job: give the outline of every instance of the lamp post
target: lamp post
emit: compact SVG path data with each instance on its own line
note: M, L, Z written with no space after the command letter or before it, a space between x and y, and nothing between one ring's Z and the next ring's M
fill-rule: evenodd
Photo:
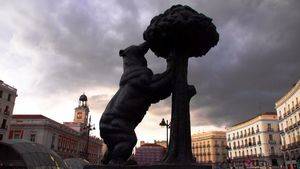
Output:
M166 128L166 145L168 149L168 134L169 136L168 131L170 127L170 124L167 119L166 122L164 118L163 118L159 125L163 127L164 125Z
M85 153L84 156L85 154L85 159L88 160L88 153L89 141L90 131L95 130L95 125L93 124L91 124L91 117L90 115L89 120L87 126L85 126L84 125L83 130L84 128L87 133L87 141L85 149Z

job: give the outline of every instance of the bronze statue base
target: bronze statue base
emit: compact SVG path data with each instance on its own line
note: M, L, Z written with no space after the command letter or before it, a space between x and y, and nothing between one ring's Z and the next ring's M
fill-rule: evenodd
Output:
M157 164L153 165L135 165L121 166L117 166L99 165L93 165L85 166L84 169L212 169L212 166L208 165L192 164L188 165L164 164Z

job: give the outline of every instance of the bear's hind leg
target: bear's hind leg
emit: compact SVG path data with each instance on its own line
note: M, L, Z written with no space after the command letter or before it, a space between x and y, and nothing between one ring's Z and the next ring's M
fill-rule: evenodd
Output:
M132 153L132 151L137 142L137 138L135 133L134 132L130 134L129 133L123 134L118 135L122 138L123 138L121 142L121 139L120 142L117 144L115 146L111 153L111 159L110 164L118 165L125 164L131 155Z

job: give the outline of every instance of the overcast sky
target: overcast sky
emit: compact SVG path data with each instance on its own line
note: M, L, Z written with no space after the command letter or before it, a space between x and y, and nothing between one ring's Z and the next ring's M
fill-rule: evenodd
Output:
M46 0L0 0L0 79L18 89L18 94L14 114L41 114L60 122L73 120L73 112L78 103L78 98L84 91L88 97L93 121L98 128L98 121L107 103L118 88L118 84L122 71L122 63L118 54L119 50L131 45L143 42L142 33L149 24L151 18L175 4L186 4L212 18L220 35L220 41L207 55L201 58L194 58L189 60L189 83L195 85L198 94L192 98L191 109L191 119L193 131L222 130L226 127L256 115L260 112L269 111L274 111L274 102L284 94L300 77L300 0L196 0L192 1L158 0L62 0L58 1ZM158 125L162 117L170 119L170 98L152 107L137 130L140 140L164 139L164 130ZM146 57L150 67L156 74L165 70L165 59L155 57L150 50ZM92 134L99 135L97 130Z

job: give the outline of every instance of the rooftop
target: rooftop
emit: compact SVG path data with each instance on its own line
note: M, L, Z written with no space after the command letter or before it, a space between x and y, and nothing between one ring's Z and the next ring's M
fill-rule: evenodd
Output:
M0 86L1 86L15 93L17 92L17 89L5 83L1 80L0 81Z
M261 113L258 115L254 117L244 121L238 123L230 127L230 128L238 126L243 124L247 122L249 122L253 120L262 116L269 115L276 115L277 117L277 113L275 112L264 112L262 113Z
M300 90L300 80L298 80L298 82L294 84L288 92L286 93L279 99L275 102L275 108L279 107L281 105L288 99L296 92L299 90Z

